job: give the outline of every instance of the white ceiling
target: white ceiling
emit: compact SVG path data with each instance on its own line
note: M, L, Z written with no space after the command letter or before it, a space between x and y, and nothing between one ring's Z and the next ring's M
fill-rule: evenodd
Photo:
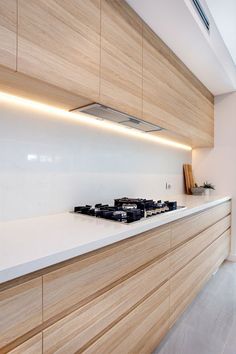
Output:
M222 37L234 61L236 66L236 0L206 0L209 9L212 15Z
M130 5L153 30L176 54L186 65L214 95L217 95L236 90L236 67L222 38L215 24L212 16L207 6L206 0L200 0L210 20L211 26L210 34L208 34L195 10L191 0L126 0ZM208 0L214 2L217 0ZM227 0L218 0L220 2ZM231 1L236 3L236 0Z

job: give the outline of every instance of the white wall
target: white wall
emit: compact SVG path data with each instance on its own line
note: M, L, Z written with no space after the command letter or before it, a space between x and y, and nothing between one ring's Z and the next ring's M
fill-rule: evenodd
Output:
M223 95L215 97L215 145L214 149L197 149L193 151L193 167L196 180L202 183L205 179L216 185L217 193L220 194L227 194L232 195L233 199L232 235L233 233L232 254L236 256L236 211L234 207L234 200L236 196L236 93L229 94Z
M191 162L191 153L134 138L66 120L44 114L20 107L12 106L6 103L0 103L0 220L22 218L61 212L70 210L75 205L84 203L107 202L112 202L113 198L123 196L136 196L157 198L161 195L166 194L165 187L166 180L173 185L170 194L178 194L183 192L183 186L182 167L183 163Z

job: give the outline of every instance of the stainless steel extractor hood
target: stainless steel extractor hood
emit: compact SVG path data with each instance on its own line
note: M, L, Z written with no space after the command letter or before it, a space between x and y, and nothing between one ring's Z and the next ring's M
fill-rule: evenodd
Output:
M148 133L160 131L164 129L157 125L147 122L143 120L127 114L106 106L102 105L98 103L94 103L72 110L72 112L81 112L106 120L121 124L126 126L132 128Z

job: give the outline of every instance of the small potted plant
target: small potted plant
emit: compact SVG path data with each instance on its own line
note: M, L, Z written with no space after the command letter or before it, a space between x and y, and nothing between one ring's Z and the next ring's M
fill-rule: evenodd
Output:
M205 190L202 186L198 186L198 185L196 182L195 185L191 190L192 194L198 196L204 195L205 194Z
M209 196L214 189L215 191L215 186L212 184L206 181L207 182L204 182L203 186L201 187L203 187L205 191L205 195Z

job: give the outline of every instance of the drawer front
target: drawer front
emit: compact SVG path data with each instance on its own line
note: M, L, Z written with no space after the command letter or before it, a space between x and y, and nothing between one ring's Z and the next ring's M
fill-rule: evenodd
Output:
M170 249L170 229L165 227L156 229L151 231L105 248L86 257L83 257L75 263L64 267L43 276L44 306L44 321L60 313L76 304L90 300L98 295L98 292L103 292L109 289L110 284L115 282L124 276L153 259L161 255Z
M106 354L113 353L111 354L132 353L151 353L159 343L168 330L169 322L169 282L166 282L160 289L155 292L136 308L107 332L85 351L82 353L91 354L96 354L101 353Z
M173 325L174 323L182 313L188 305L194 298L211 275L226 258L229 252L230 242L230 230L228 230L197 257L191 261L188 265L178 272L175 276L170 279L170 324Z
M43 344L45 354L51 354L55 353L59 354L81 352L92 342L96 336L100 336L103 331L112 326L120 319L130 312L130 310L134 307L161 284L168 279L169 273L169 257L166 256L133 276L78 310L61 320L44 331L43 336L44 343Z
M42 323L42 277L37 278L19 285L0 292L0 348L6 345L32 329L36 326Z
M193 216L184 219L176 222L172 225L173 229L171 241L171 247L175 247L180 244L203 231L214 224L218 221L226 216L231 213L231 201L228 201L217 206Z
M42 335L41 333L37 335L25 342L21 345L17 347L13 350L8 353L11 354L42 354Z
M189 262L196 256L201 252L216 239L221 235L228 229L230 228L231 224L231 215L229 215L219 221L215 224L204 231L197 236L191 239L181 246L174 250L172 252L170 256L171 275L175 273Z

